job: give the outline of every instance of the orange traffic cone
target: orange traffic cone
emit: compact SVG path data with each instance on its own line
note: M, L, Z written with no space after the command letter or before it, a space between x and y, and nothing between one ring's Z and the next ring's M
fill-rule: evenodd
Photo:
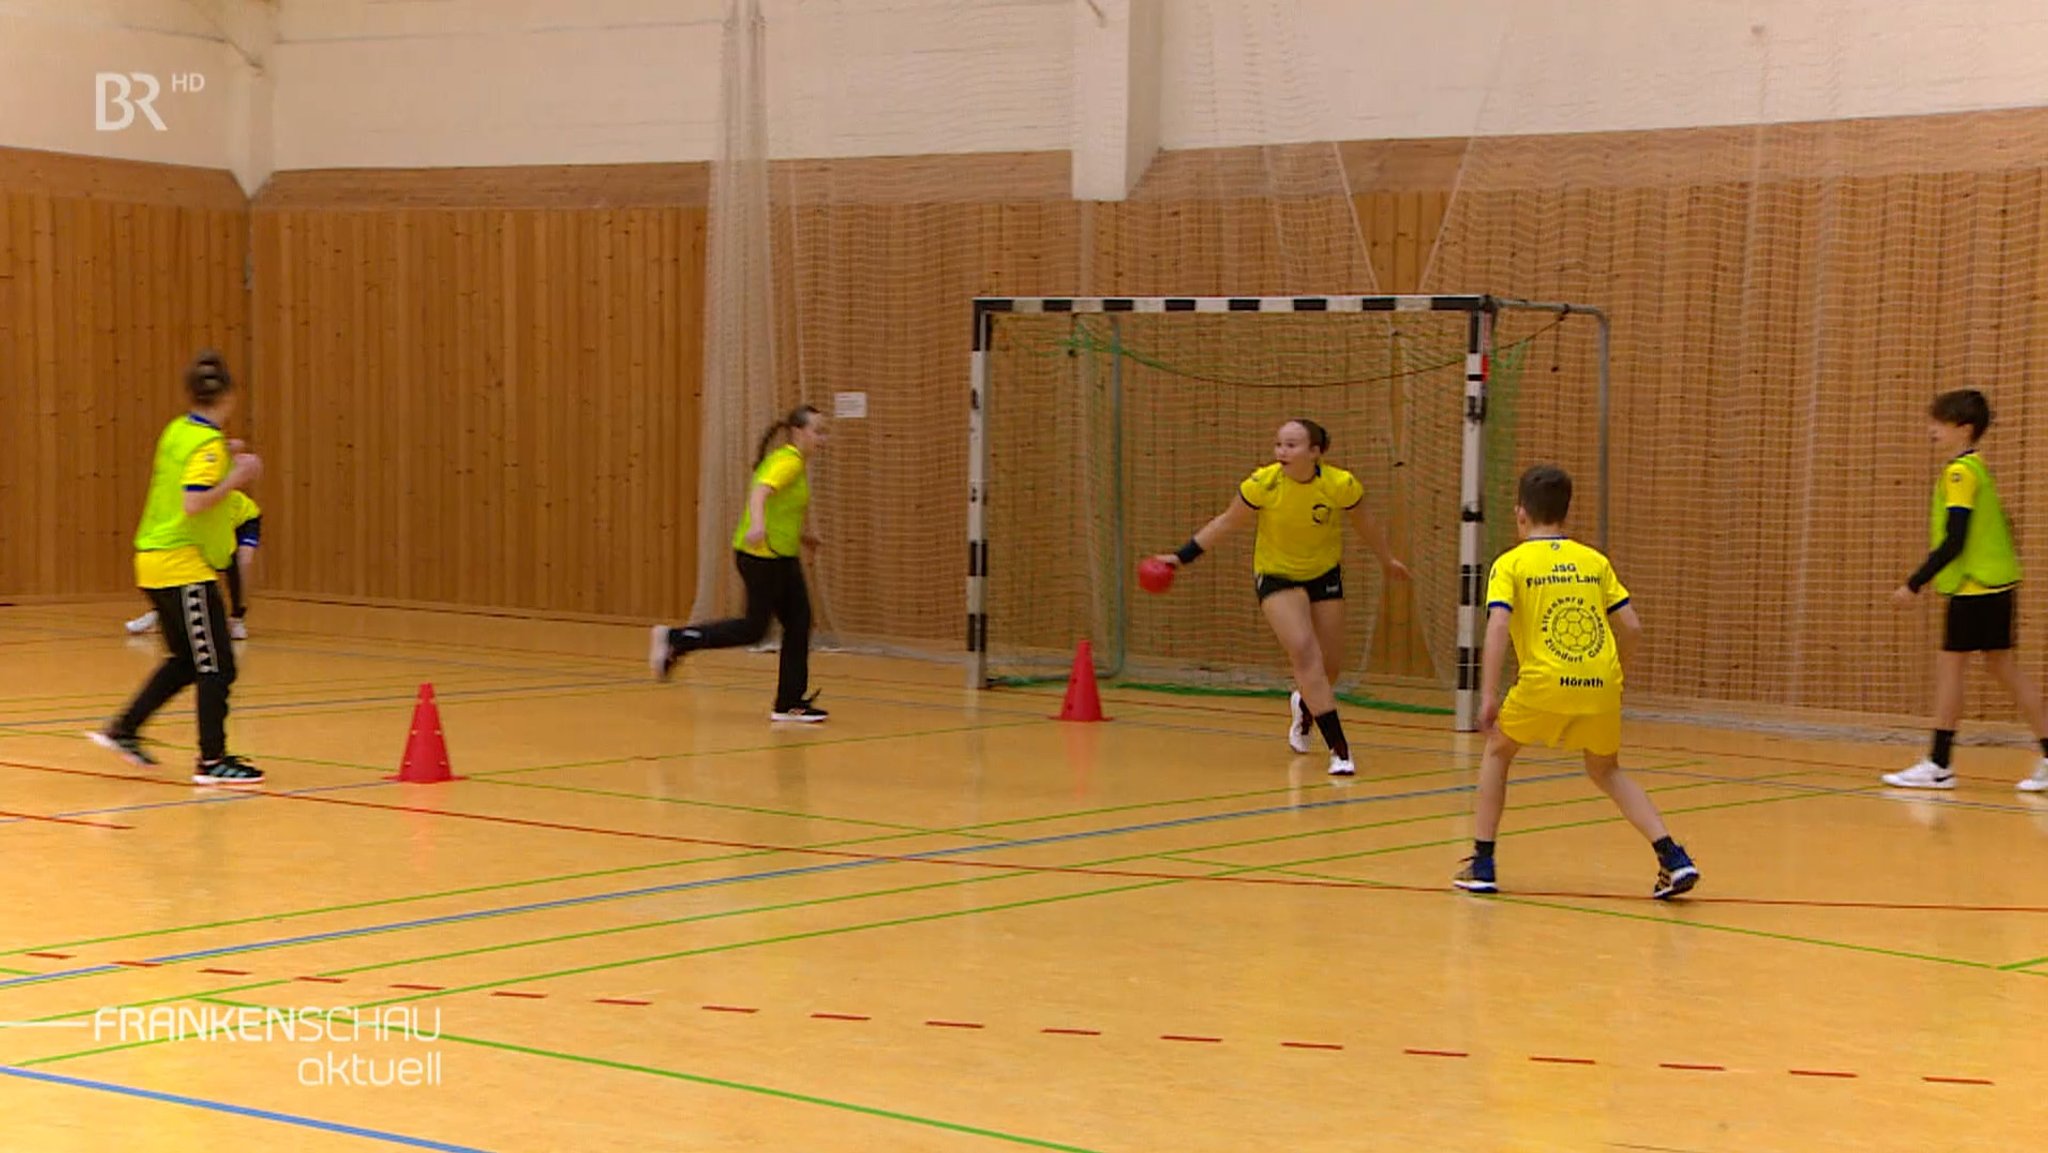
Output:
M1078 645L1061 711L1055 719L1066 721L1097 722L1108 720L1103 714L1093 664L1091 641L1081 640Z
M421 684L400 769L397 774L385 779L410 783L436 783L461 779L452 773L440 719L431 684Z

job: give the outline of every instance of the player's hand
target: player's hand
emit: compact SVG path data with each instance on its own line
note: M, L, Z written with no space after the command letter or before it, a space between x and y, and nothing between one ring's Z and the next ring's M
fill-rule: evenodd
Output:
M1383 567L1386 577L1391 580L1408 581L1412 579L1412 573L1406 564L1397 558L1390 558L1383 562Z
M227 445L231 453L238 455L244 453L246 449L246 441L242 439L237 438L228 440Z
M1479 726L1481 734L1490 734L1496 731L1501 705L1499 700L1490 699L1483 704L1479 720Z
M766 536L764 527L752 527L743 538L747 545L754 548L760 548L765 544Z
M1910 605L1914 600L1916 596L1915 592L1907 585L1901 585L1892 592L1891 598L1895 605L1902 606Z
M1152 559L1173 568L1182 567L1182 563L1177 553L1164 553L1155 555Z
M237 453L233 459L231 476L239 484L247 483L260 477L262 470L262 460L254 453Z

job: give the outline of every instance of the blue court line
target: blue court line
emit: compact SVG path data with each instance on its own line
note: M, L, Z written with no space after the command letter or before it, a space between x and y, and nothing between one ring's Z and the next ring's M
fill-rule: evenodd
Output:
M907 862L977 854L1286 813L1449 795L1473 791L1472 784L1218 813L1017 840L972 845L887 857L864 858L681 882L352 928L187 952L145 959L150 964L170 964L270 949L633 898ZM121 965L101 965L0 980L0 989L125 970ZM1579 771L1525 777L1518 785L1578 778ZM781 851L800 852L794 847Z
M90 1089L148 1100L275 1122L408 1147L454 1153L489 1153L483 1149L256 1108L76 1077L41 1072L13 1066L0 1066L0 1074L69 1087Z

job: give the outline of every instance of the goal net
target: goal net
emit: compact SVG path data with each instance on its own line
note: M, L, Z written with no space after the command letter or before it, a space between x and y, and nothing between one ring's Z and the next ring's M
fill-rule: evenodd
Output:
M1574 522L1588 539L1600 540L1605 499L1605 319L1594 309L1463 296L1296 296L1263 298L1001 298L977 300L970 422L968 645L973 683L1000 686L1065 676L1079 640L1090 640L1100 675L1150 687L1196 691L1283 692L1288 669L1251 592L1252 532L1229 538L1159 597L1136 589L1135 563L1176 546L1235 498L1239 480L1268 461L1278 425L1301 416L1330 430L1329 462L1359 475L1370 511L1413 572L1412 583L1388 585L1363 542L1346 542L1346 677L1338 686L1352 702L1455 711L1468 726L1476 681L1478 609L1487 565L1514 540L1512 485L1521 468L1539 458L1564 464L1578 481Z

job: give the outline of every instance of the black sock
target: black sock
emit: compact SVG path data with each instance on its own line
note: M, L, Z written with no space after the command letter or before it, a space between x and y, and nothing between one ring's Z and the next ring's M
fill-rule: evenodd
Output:
M2040 743L2044 759L2048 759L2048 738L2043 738Z
M1679 848L1675 840L1668 835L1653 842L1652 847L1661 862L1670 860Z
M1342 759L1349 760L1349 749L1337 711L1333 709L1314 718L1316 724L1333 754Z
M686 653L698 648L702 640L702 633L697 628L670 628L668 634L670 649L677 653Z
M1953 741L1956 734L1955 730L1935 730L1929 760L1943 769L1949 768L1951 762ZM2048 741L2044 741L2044 750L2048 750Z
M1473 843L1473 856L1475 860L1489 861L1493 859L1495 846L1495 842L1490 840L1479 840L1475 839Z

